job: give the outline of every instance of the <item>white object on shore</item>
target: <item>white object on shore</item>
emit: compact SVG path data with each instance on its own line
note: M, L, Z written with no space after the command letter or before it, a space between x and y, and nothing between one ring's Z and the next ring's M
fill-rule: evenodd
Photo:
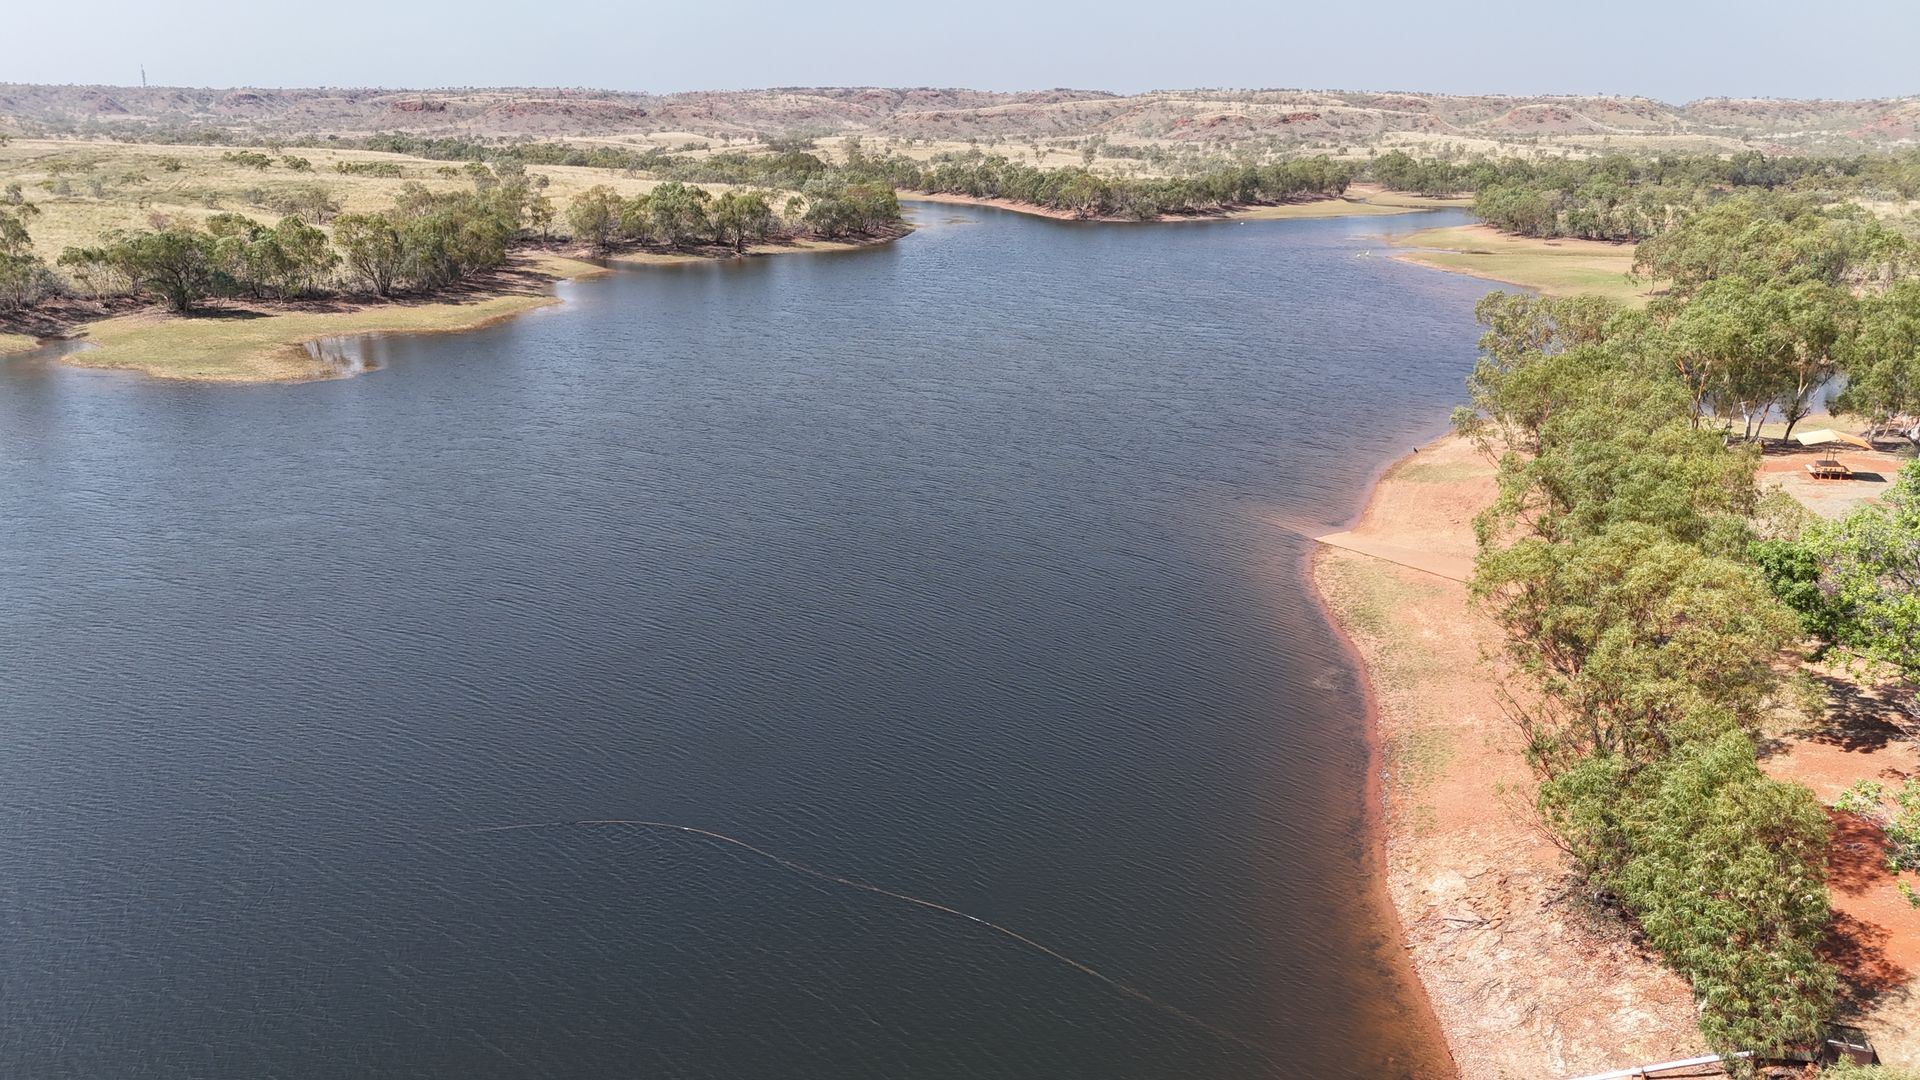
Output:
M1813 446L1829 443L1837 442L1869 450L1873 449L1872 443L1860 436L1831 429L1819 429L1794 435L1794 440L1805 446Z
M1640 1080L1656 1073L1719 1063L1727 1060L1748 1058L1752 1056L1751 1051L1740 1051L1726 1058L1716 1055L1707 1055L1691 1058L1637 1066L1576 1078L1574 1080Z

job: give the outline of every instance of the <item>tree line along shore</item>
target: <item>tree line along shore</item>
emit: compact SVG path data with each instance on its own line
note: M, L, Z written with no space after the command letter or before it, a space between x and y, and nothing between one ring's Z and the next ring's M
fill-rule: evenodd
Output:
M553 253L693 258L876 242L905 232L897 195L900 159L867 155L853 142L837 162L801 149L713 157L629 155L539 143L483 152L472 145L372 139L360 147L231 149L41 145L0 191L0 321L9 350L92 323L80 362L196 378L300 378L316 370L283 350L277 359L260 355L285 341L356 330L460 328L545 301L536 275L571 275L586 268L552 258ZM189 331L151 315L191 316L208 301L248 306L274 320L243 332L200 321ZM1323 163L1267 169L1265 194L1294 193ZM65 244L35 242L45 223ZM207 356L194 355L194 337L205 339ZM370 191L380 191L385 205L369 204ZM396 158L398 150L432 156Z
M1874 1005L1844 947L1828 888L1842 821L1862 823L1901 893L1920 906L1908 874L1920 870L1920 781L1865 775L1824 805L1806 785L1763 768L1784 718L1824 716L1832 690L1805 672L1824 664L1885 705L1882 722L1908 732L1920 714L1920 465L1901 464L1880 499L1825 521L1759 480L1764 453L1780 453L1797 427L1823 405L1911 453L1920 400L1920 253L1910 221L1883 219L1846 196L1860 173L1804 172L1785 170L1763 184L1716 184L1683 207L1667 206L1634 251L1633 269L1663 289L1639 308L1603 296L1490 294L1478 307L1482 353L1452 426L1495 465L1495 487L1473 521L1478 550L1459 617L1486 620L1499 643L1482 678L1496 686L1503 736L1527 767L1529 812L1556 844L1575 888L1547 903L1601 913L1689 983L1701 1041L1716 1052L1782 1060L1814 1047L1844 1011L1858 1019Z
M1566 292L1563 280L1630 293L1628 241L1646 239L1734 194L1791 192L1823 207L1904 200L1920 190L1920 155L1877 154L1843 158L1612 154L1580 159L1414 158L1398 150L1359 161L1320 156L1271 160L1181 158L1178 175L1139 177L1101 172L1090 141L1082 165L1045 169L974 148L917 159L844 138L833 153L802 139L748 151L696 153L614 146L375 135L305 147L107 147L70 141L36 143L0 189L0 328L10 346L145 302L185 315L204 299L263 305L408 301L425 324L420 302L525 292L525 277L500 274L522 251L569 250L604 256L626 247L677 258L740 254L759 246L873 242L904 232L896 191L962 198L1082 219L1146 221L1250 211L1391 210L1466 201L1522 251L1513 259L1478 249L1407 252L1408 260ZM1573 269L1557 245L1577 240L1623 245ZM45 218L59 217L64 243L56 247L35 240ZM199 202L159 209L163 190L197 192ZM216 174L225 185L178 183L182 174ZM1339 201L1362 181L1374 187L1365 200ZM518 260L519 267L563 268L551 260ZM101 223L89 234L77 226L96 210ZM466 325L466 313L447 311L447 325Z

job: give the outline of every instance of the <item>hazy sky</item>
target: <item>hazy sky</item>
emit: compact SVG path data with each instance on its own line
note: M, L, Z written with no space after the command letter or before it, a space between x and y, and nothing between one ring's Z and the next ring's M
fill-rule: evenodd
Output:
M6 17L0 81L137 84L142 63L154 84L224 86L575 86L654 91L799 85L960 86L987 89L1083 88L1119 91L1193 87L1299 87L1453 92L1641 94L1676 102L1704 96L1862 97L1920 94L1920 0L1584 0L1265 2L1222 3L1217 0L1107 0L1101 3L994 0L939 5L849 0L570 0L541 4L495 0L344 0L297 4L279 0L56 0L21 5Z

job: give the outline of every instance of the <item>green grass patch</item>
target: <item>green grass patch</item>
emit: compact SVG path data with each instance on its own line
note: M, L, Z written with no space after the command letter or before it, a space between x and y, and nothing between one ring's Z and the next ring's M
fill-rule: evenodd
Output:
M1379 640L1387 639L1392 629L1393 599L1388 593L1386 578L1369 557L1344 552L1325 556L1323 571L1335 586L1328 591L1328 603L1347 632Z
M1394 473L1394 478L1419 483L1459 483L1477 479L1485 475L1487 469L1482 463L1473 461L1432 463L1415 461L1403 466Z
M331 370L297 346L324 337L379 332L439 332L470 329L556 301L548 294L527 291L466 302L387 304L336 312L258 312L234 308L214 309L189 317L147 313L110 319L91 325L82 336L96 347L68 355L67 360L83 366L137 370L155 377L236 382L282 381L326 377Z
M1427 723L1438 719L1421 688L1448 676L1451 661L1421 638L1421 629L1406 613L1442 592L1445 587L1425 574L1354 552L1329 552L1322 556L1319 570L1327 586L1322 592L1341 626L1363 643L1369 677L1378 696L1404 699L1407 714Z
M1510 236L1479 225L1424 230L1395 239L1395 244L1407 249L1396 257L1408 262L1536 289L1550 295L1598 294L1632 305L1643 305L1653 295L1650 283L1629 281L1634 255L1633 246L1581 240L1547 240Z
M1444 775L1457 754L1453 733L1443 728L1421 728L1399 731L1390 738L1387 748L1388 767L1394 788L1393 792L1398 811L1416 834L1430 832L1435 825L1435 809L1425 796Z
M1337 609L1340 617L1352 627L1382 641L1389 653L1400 651L1392 647L1400 629L1398 618L1409 604L1430 597L1439 591L1439 587L1413 577L1416 572L1400 573L1398 568L1370 557L1356 554L1352 560L1342 559L1334 564L1343 595Z
M1474 202L1473 196L1428 196L1408 193L1387 191L1375 191L1362 196L1368 203L1379 206L1424 210L1447 208L1471 208Z

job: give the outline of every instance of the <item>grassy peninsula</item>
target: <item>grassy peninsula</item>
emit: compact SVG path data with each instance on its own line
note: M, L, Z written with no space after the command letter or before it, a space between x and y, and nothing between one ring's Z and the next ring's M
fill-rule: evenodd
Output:
M1561 238L1526 237L1503 232L1490 225L1478 224L1424 230L1393 239L1401 250L1394 257L1405 262L1530 288L1554 296L1599 295L1634 305L1644 305L1656 291L1650 283L1633 281L1634 245L1627 243Z
M552 282L602 271L583 256L657 262L848 248L889 239L906 231L891 192L847 183L836 169L818 161L787 190L665 179L591 165L546 164L531 172L519 158L452 163L382 150L335 146L260 149L10 138L0 147L0 350L19 353L46 336L77 337L89 346L65 355L70 364L138 370L160 378L275 382L338 374L298 346L321 337L378 331L429 332L472 328L553 302Z
M134 370L158 378L227 382L298 381L337 376L338 369L309 354L302 345L328 337L379 332L426 333L475 329L557 301L549 286L556 280L605 273L602 267L559 256L518 254L460 295L442 294L430 299L377 303L319 300L307 304L265 305L229 301L184 317L148 310L105 318L87 325L81 337L90 347L66 355L67 362L86 367Z

